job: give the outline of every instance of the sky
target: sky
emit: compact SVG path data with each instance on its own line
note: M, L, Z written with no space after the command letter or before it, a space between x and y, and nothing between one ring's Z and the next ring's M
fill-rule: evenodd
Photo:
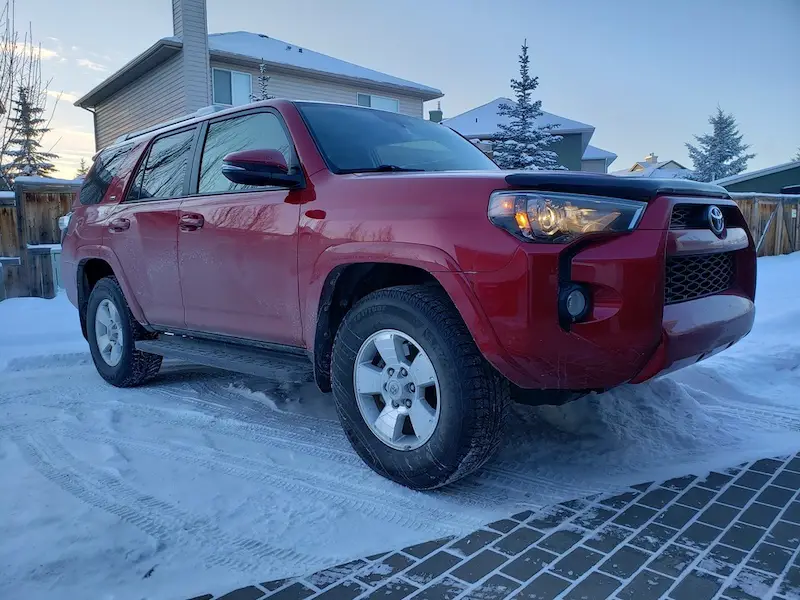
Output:
M448 118L502 96L510 96L509 80L518 74L518 54L523 40L528 39L532 74L540 78L535 97L542 100L543 110L595 126L592 144L620 155L610 170L626 168L650 153L691 166L684 143L709 130L708 117L718 105L738 119L740 131L756 156L749 164L748 171L790 161L800 146L800 0L638 0L396 0L390 3L362 0L207 0L210 33L247 29L368 67L442 89L441 107ZM106 0L17 0L17 28L32 26L34 37L43 46L43 74L52 80L53 129L45 142L61 155L58 176L72 177L80 158L90 159L94 151L91 114L71 104L159 38L172 35L171 0L139 0L135 3Z

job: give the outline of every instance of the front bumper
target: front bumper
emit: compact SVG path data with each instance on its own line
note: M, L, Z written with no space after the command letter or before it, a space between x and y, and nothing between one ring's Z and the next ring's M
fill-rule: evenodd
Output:
M751 331L754 316L755 248L743 220L733 223L722 239L701 230L670 231L669 220L675 203L704 203L702 199L661 197L650 203L639 228L628 235L585 241L567 248L523 243L506 268L492 273L476 273L469 276L471 287L498 340L496 347L478 344L489 361L511 382L524 389L585 390L606 390L625 383L639 383L664 372L680 368L726 348ZM736 276L732 286L723 293L665 305L665 272L667 256L689 256L719 252L732 252ZM580 283L591 291L592 309L584 321L569 325L559 322L558 291L567 282ZM733 205L732 201L718 201L714 203Z
M751 331L755 314L755 307L751 299L738 295L727 294L702 298L664 307L662 340L657 349L642 371L633 378L629 383L641 383L656 376L672 372L707 358L728 348Z

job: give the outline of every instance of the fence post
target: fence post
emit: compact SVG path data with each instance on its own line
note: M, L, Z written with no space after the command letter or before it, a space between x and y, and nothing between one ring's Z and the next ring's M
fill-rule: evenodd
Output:
M783 240L785 227L784 214L784 209L783 200L778 200L776 207L776 219L777 219L775 231L776 238L775 255L779 255L783 254Z
M755 240L759 240L761 235L760 210L758 197L754 197L752 200L750 222L751 235Z

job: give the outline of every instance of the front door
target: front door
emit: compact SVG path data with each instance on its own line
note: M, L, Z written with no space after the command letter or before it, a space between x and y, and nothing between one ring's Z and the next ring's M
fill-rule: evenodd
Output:
M177 260L178 229L180 205L186 189L192 145L197 129L189 129L156 138L140 164L125 199L110 209L106 218L108 231L105 238L121 264L125 276L149 324L173 327L184 327L184 314Z
M179 263L187 329L285 345L302 346L297 267L299 204L293 201L302 192L270 187L258 187L235 184L226 179L221 170L223 158L231 152L253 149L277 149L283 153L290 168L297 168L298 164L291 141L280 117L268 109L257 110L209 122L200 159L197 193L182 202L178 240Z

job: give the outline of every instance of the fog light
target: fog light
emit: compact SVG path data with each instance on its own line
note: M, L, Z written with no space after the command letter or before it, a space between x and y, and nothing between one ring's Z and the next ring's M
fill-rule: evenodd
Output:
M566 302L566 308L569 315L574 319L575 319L581 316L585 313L588 303L587 298L581 289L575 289L567 295Z
M591 300L588 289L579 284L573 283L562 285L559 295L559 320L562 327L568 329L570 324L581 321L585 318L590 311L590 304Z

